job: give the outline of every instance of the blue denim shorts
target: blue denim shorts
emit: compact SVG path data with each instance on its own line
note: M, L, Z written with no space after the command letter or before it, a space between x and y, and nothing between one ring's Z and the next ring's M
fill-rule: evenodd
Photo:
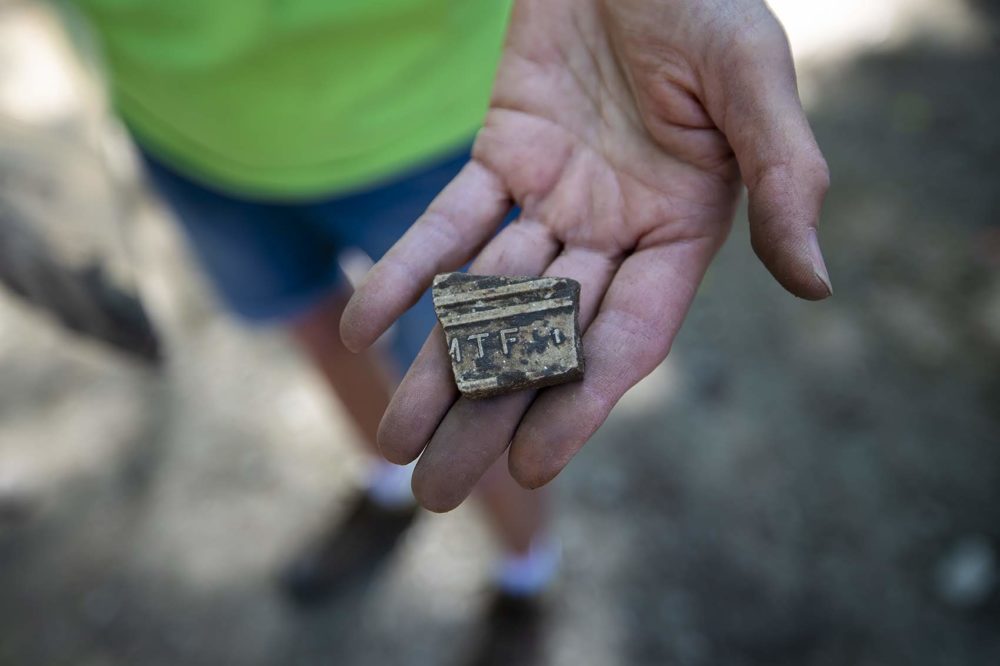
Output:
M301 203L256 201L217 191L193 181L147 154L143 155L149 179L175 213L222 302L234 313L251 324L287 323L309 311L336 290L346 288L346 279L339 268L338 259L348 249L359 249L375 261L379 260L468 161L467 149L372 188L337 197ZM425 293L419 302L398 321L389 343L394 359L404 369L410 365L436 321L429 293Z

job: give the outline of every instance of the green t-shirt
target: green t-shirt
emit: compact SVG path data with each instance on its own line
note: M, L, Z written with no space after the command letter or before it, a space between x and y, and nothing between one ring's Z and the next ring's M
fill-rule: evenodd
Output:
M116 104L128 124L151 152L201 181L245 194L289 199L322 196L369 184L469 142L484 116L509 10L509 0L77 0L95 28L104 49Z

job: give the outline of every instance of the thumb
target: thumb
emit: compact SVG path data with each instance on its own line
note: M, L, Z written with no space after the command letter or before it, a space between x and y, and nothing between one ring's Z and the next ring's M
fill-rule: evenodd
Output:
M818 244L817 227L822 203L829 185L829 171L808 123L798 95L794 66L786 37L779 23L767 10L762 8L762 17L749 29L741 30L737 38L719 50L722 54L710 64L715 84L709 107L715 120L726 136L734 151L749 192L749 214L752 245L756 254L780 284L795 295L812 300L820 300L833 294L830 279Z

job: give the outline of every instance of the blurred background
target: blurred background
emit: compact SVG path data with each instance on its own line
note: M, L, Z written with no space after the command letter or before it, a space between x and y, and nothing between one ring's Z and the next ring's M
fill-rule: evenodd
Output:
M834 177L821 232L836 296L820 305L797 301L780 290L754 258L741 223L712 268L669 360L627 396L603 429L558 480L558 522L566 561L545 643L548 664L979 666L1000 663L1000 27L1000 6L986 0L775 0L798 60L802 95ZM42 3L0 0L0 279L17 262L57 267L23 283L7 276L0 291L0 665L190 665L449 664L475 629L493 549L470 504L446 516L424 516L381 578L314 614L295 613L276 594L274 573L337 510L361 473L352 433L320 381L280 335L243 329L220 312L162 207L147 194L125 138L110 114L87 36ZM52 303L28 304L23 294L49 294L56 302L81 284L115 316L62 313ZM124 355L67 331L83 328L134 351Z

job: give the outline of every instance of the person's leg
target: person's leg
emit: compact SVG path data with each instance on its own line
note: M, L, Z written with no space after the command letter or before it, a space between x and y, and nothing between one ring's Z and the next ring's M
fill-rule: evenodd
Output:
M290 326L293 337L348 413L371 460L366 482L368 497L377 504L388 509L408 508L415 503L410 488L411 468L397 466L385 461L378 449L376 437L381 418L388 404L395 382L393 378L395 371L382 355L373 350L360 354L351 353L342 343L339 334L339 322L350 293L346 290L339 290L304 315L294 320Z
M376 444L377 429L391 393L391 371L374 350L356 355L346 349L338 336L339 321L347 296L339 292L291 325L294 336L351 416L364 443L375 459L369 482L369 493L384 505L405 505L413 501L409 486L409 471L382 460ZM557 546L547 534L548 494L546 490L528 491L520 487L508 473L505 456L496 462L477 487L475 495L502 547L503 553L496 570L495 583L513 595L529 595L541 591L553 576L558 562Z
M507 472L505 460L500 460L487 474L475 493L502 547L503 552L496 580L500 587L510 586L513 593L528 594L541 590L553 576L558 558L555 543L547 534L547 490L528 491L520 487ZM422 213L437 194L457 173L467 160L464 154L382 187L314 207L314 213L333 227L340 246L357 247L376 262ZM392 358L400 372L407 369L436 323L431 297L427 292L416 305L403 315L389 335ZM329 336L339 336L339 321L329 321Z
M542 594L548 588L558 569L560 555L558 543L552 538L547 524L549 493L523 490L514 482L507 469L506 456L502 456L490 469L476 488L476 496L482 504L496 534L500 536L505 546L505 552L497 563L494 575L494 591L486 607L485 620L464 661L467 666L497 666L509 664L528 666L544 663L543 639L546 625L546 604L542 603Z
M295 320L290 327L295 339L350 415L369 454L381 457L376 442L378 428L392 391L391 371L374 351L358 354L351 353L340 340L339 321L350 294L339 290L312 310Z
M513 555L523 555L528 554L535 540L547 527L546 520L548 516L548 494L545 490L535 491L528 491L518 486L507 471L506 456L502 456L490 469L480 482L476 489L476 497L484 506L488 520L496 533L501 539L506 550Z
M350 414L364 443L372 455L381 460L376 441L377 430L391 393L391 368L374 350L355 355L344 347L339 336L339 319L348 295L339 292L318 307L292 324L292 330L295 338ZM488 520L507 555L501 564L498 576L513 579L512 571L521 571L527 567L506 567L513 561L522 561L533 552L552 547L550 543L537 537L545 532L547 513L547 491L527 491L518 486L507 471L505 458L501 458L484 477L476 490L476 497L482 503ZM532 569L532 577L540 581L549 577L540 569ZM520 584L509 582L523 590L533 585L530 580L524 580ZM388 463L375 463L376 477L384 464L393 467ZM555 568L547 554L545 570ZM405 481L409 475L401 470L398 478Z
M341 347L337 324L349 287L336 262L339 249L325 229L309 223L298 206L255 202L208 188L147 156L147 175L174 212L222 301L245 322L287 326L348 409L369 452L376 453L375 433L390 392L389 376L378 368L373 355L354 356ZM368 482L368 491L354 500L332 525L300 554L281 578L286 592L298 603L322 602L345 582L361 580L389 555L415 515L408 470L384 463L376 466Z

